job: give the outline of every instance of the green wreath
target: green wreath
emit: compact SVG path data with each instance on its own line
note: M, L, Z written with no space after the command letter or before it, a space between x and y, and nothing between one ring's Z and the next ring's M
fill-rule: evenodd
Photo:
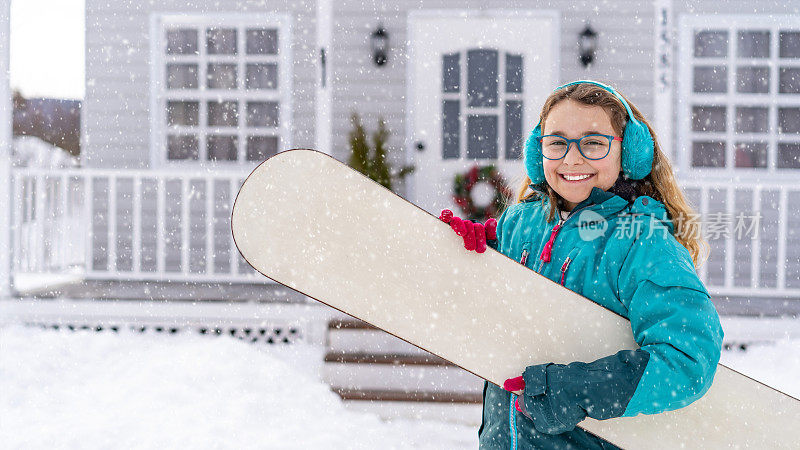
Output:
M506 185L503 178L493 165L479 167L475 165L468 172L457 174L454 180L454 191L453 200L457 204L468 219L475 221L487 220L496 216L503 206L506 198L511 197L511 191ZM474 186L480 182L488 182L495 190L495 194L492 201L486 207L478 208L472 199L471 192Z

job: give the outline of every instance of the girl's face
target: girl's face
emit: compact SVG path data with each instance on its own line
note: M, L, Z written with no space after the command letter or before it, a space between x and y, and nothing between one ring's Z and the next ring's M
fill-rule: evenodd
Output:
M605 191L612 187L617 179L621 170L620 156L621 152L621 141L614 140L609 153L605 158L598 160L590 160L583 157L575 144L571 143L566 156L559 160L550 160L543 157L543 167L546 181L565 202L566 208L569 212L579 203L589 197L593 187L598 187ZM602 107L594 105L586 105L570 99L559 101L550 111L543 127L542 135L557 134L570 139L578 139L588 134L601 134L617 136L612 127L609 117ZM582 178L577 180L567 180L564 175Z

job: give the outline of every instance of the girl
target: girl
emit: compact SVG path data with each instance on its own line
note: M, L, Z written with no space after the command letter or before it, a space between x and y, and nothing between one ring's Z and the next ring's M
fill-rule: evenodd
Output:
M483 396L483 418L479 433L480 449L551 448L617 448L611 444L575 426L587 417L602 419L658 413L683 407L700 398L710 387L720 355L723 332L708 293L695 271L703 241L693 233L692 211L673 178L672 169L658 144L652 129L635 106L609 86L592 81L577 81L557 88L545 101L538 123L527 140L524 151L527 178L519 191L517 202L504 211L498 221L491 219L484 225L460 220L445 209L441 217L463 237L466 249L483 252L488 245L554 281L629 319L639 349L622 351L592 362L575 362L565 365L533 360L519 377L506 380L503 388L485 382Z

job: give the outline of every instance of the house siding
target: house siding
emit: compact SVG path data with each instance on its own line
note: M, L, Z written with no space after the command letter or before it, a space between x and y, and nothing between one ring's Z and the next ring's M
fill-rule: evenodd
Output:
M369 133L376 129L379 116L386 120L389 131L389 160L395 167L405 163L415 136L407 136L408 17L413 11L452 10L454 14L501 9L506 10L557 11L560 25L558 83L581 79L604 80L621 91L652 123L654 119L654 3L622 0L604 4L588 1L548 1L452 0L418 1L338 0L333 2L331 42L327 54L331 93L331 151L334 157L345 162L350 155L348 135L352 129L351 112L358 112ZM150 167L150 14L154 12L175 13L249 12L288 13L292 18L292 147L313 147L315 140L315 110L318 67L315 2L274 1L267 6L253 2L227 0L214 6L167 0L156 7L130 3L112 4L91 0L86 3L86 96L82 110L83 166L137 169ZM681 16L701 14L798 14L800 1L778 4L769 2L692 0L672 3L672 140L678 147L679 99L679 26ZM761 193L759 286L776 287L778 278L779 191L766 188ZM800 194L789 192L785 276L787 289L800 287L800 218L790 212L800 207ZM124 211L131 206L131 183L118 185L119 213L116 220L120 228L117 265L130 264L132 253L132 220ZM143 196L142 243L143 268L155 266L155 241L156 213L154 191ZM205 219L201 212L205 193L191 209L190 268L204 265ZM733 286L749 286L752 268L749 261L751 242L747 236L733 241ZM215 270L229 271L229 250L224 243L230 231L227 226L228 210L215 209L214 237ZM712 240L710 257L705 268L710 286L724 285L726 241ZM586 69L578 61L578 35L588 21L599 34L595 63ZM377 68L371 61L369 35L381 23L389 33L388 64ZM94 264L101 268L106 262L107 240L103 241L109 222L107 217L94 220ZM754 213L751 190L734 191L733 213ZM180 240L180 200L168 206L165 228ZM727 213L727 191L712 188L707 213ZM179 269L180 249L167 247L167 270ZM700 190L686 189L688 200L698 210L700 206ZM234 193L215 195L214 204L231 204ZM95 192L96 207L104 202L103 193ZM522 125L526 135L535 124ZM396 191L403 195L406 189L401 182ZM247 266L237 257L241 271ZM674 155L674 149L663 149L669 155ZM252 167L243 167L244 175Z
M154 7L139 3L110 3L88 0L86 4L86 90L82 121L83 150L82 163L84 167L140 169L150 167L150 13L180 14L237 13L289 13L293 20L292 49L293 78L292 145L310 147L314 141L314 84L316 80L315 2L274 1L266 8L262 2L229 0L212 3L167 0ZM249 164L242 171L252 169L253 164Z

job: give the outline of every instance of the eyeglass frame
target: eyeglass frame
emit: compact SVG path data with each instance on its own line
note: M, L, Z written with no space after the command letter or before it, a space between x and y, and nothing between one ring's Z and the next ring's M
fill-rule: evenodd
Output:
M565 158L573 142L575 143L580 154L585 158L591 160L600 160L605 158L610 152L613 141L623 141L623 138L617 136L601 134L588 134L576 139L569 139L563 136L555 134L539 136L537 138L540 145L542 157L549 160L559 160ZM601 136L607 138L609 143L606 154L599 158L590 158L583 153L580 145L580 141L589 136ZM546 137L550 137L553 136L563 139L567 144L564 154L558 158L549 158L544 155L544 146L541 141Z

